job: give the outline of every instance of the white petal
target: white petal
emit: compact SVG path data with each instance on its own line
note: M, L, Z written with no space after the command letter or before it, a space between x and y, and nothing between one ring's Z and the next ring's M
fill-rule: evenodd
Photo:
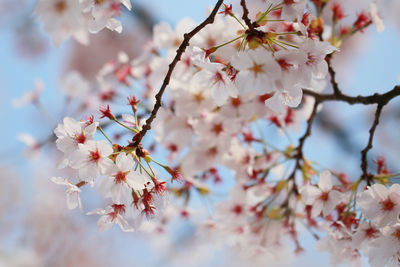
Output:
M331 174L327 169L320 174L320 179L318 185L320 189L324 192L327 192L331 190L332 188L332 183Z
M76 191L74 192L67 193L67 206L70 210L74 209L79 206L80 200L79 192Z
M104 215L100 217L97 223L98 227L100 231L105 231L109 229L113 224L112 220L111 222L111 217L108 215Z
M126 155L125 153L121 153L117 156L116 160L116 164L119 168L121 171L125 172L129 171L133 168L134 164L134 161L131 155Z
M70 184L67 179L60 177L52 177L50 180L55 183L61 185L69 186Z
M319 200L315 201L312 207L311 214L311 218L314 218L320 215L321 212L323 207L323 202Z
M340 203L342 199L342 195L339 191L333 190L330 193L329 191L328 199L325 203L324 201L323 211L323 215L326 216L332 212L336 206Z
M116 222L124 232L133 232L133 228L131 227L130 226L126 220L120 215L118 215L116 219Z
M306 205L312 205L315 201L321 194L321 190L314 186L309 185L305 186L300 189L300 193Z

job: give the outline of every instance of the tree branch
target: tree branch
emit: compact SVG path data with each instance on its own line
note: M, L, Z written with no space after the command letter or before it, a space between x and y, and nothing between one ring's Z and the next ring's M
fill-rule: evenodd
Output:
M300 166L299 164L301 159L303 158L303 148L306 140L311 134L312 127L314 120L316 116L319 103L320 102L316 100L314 104L312 112L307 122L307 126L306 131L303 136L299 139L299 144L297 148L296 161L296 165L298 169Z
M361 151L361 161L362 179L366 180L367 185L371 185L372 175L368 173L367 166L368 168L367 154L369 150L373 147L372 144L376 128L379 123L379 121L383 107L386 104L380 103L377 107L374 120L372 125L369 131L369 138L367 146Z
M182 55L185 51L188 46L189 46L189 42L193 36L194 36L205 27L209 24L212 24L217 13L219 9L223 2L223 0L218 0L214 8L209 16L200 24L194 29L188 33L184 34L184 39L183 41L177 50L176 56L170 64L162 85L159 91L155 96L156 102L151 113L150 117L146 120L145 124L140 132L134 136L133 141L133 146L138 146L145 135L146 135L147 131L151 129L151 125L156 116L159 109L162 105L162 96L165 90L168 85L173 71L176 65L180 60Z
M321 94L305 89L303 91L304 94L314 97L316 101L320 102L329 101L338 101L345 102L352 105L355 104L361 104L366 105L377 104L377 108L374 120L372 125L369 131L369 138L367 146L361 151L361 169L362 173L361 178L366 181L367 185L370 185L372 181L372 175L368 173L367 167L368 167L367 155L368 151L372 148L372 144L376 128L379 123L379 121L383 107L396 97L400 95L400 85L397 85L391 90L383 94L376 93L372 95L366 96L358 96L354 97L343 94L340 90L331 94Z
M241 0L240 2L240 6L241 5L243 10L243 14L242 18L245 22L249 29L250 30L254 29L254 26L248 16L249 16L249 11L246 5L246 1L245 0Z
M288 178L288 180L290 180L294 181L297 170L300 170L301 168L300 162L303 160L303 149L306 139L311 135L312 127L314 121L316 116L319 103L318 101L315 101L312 112L310 116L307 121L307 126L306 131L303 136L299 139L299 143L297 147L296 148L296 153L294 157L296 160L294 169ZM293 187L288 195L287 199L284 203L288 204L289 196L292 192L298 195L298 191L296 183L293 183Z
M334 93L334 94L341 95L342 93L336 80L336 73L331 64L331 62L333 54L329 54L326 58L326 59L328 66L328 70L331 78L330 80Z
M397 85L391 90L383 94L376 93L372 95L366 96L349 96L341 93L339 94L320 94L313 91L307 89L303 89L303 94L314 97L317 101L321 102L330 101L338 101L345 102L351 105L356 104L370 105L373 104L385 104L394 98L400 95L400 85Z

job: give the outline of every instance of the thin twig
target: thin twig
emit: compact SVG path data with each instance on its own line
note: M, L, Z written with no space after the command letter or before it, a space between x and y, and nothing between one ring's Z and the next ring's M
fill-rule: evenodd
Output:
M320 94L313 91L307 89L303 89L303 94L314 97L317 101L321 102L330 101L340 101L345 102L351 105L356 104L360 104L367 105L384 103L385 104L394 98L400 95L400 85L397 85L391 90L383 94L376 93L372 95L366 96L350 96L343 94Z
M328 70L331 78L330 81L335 95L341 95L342 93L340 89L339 88L338 82L336 80L336 73L332 66L331 62L333 54L329 54L326 58L326 59L328 66Z
M376 128L379 123L379 121L383 107L387 104L393 99L400 95L400 85L397 85L391 90L383 94L376 93L372 95L368 96L355 96L357 97L349 96L344 94L339 91L339 93L335 92L332 94L321 94L305 89L303 91L304 94L314 97L316 101L322 102L327 101L338 101L345 102L352 105L355 104L360 104L367 105L378 104L373 123L369 131L369 138L367 146L361 151L361 168L362 174L361 178L369 185L371 184L372 180L372 175L368 173L367 167L368 167L367 155L368 151L372 148L372 144Z
M209 16L205 20L189 33L184 34L184 39L178 49L175 57L169 66L168 71L165 77L162 85L159 91L155 96L156 102L154 106L150 116L146 121L145 125L143 125L142 129L139 133L135 135L133 145L138 146L145 135L146 135L147 131L151 129L151 124L156 117L157 113L159 109L162 105L162 96L165 90L168 85L173 71L176 65L180 60L182 55L185 51L188 46L189 46L189 42L193 36L194 36L205 27L209 24L212 24L217 13L219 9L223 2L223 0L218 0L214 8Z
M308 120L307 121L307 127L305 132L303 136L299 139L299 143L297 147L296 148L296 153L294 156L296 160L294 169L287 179L288 181L292 180L293 181L293 185L285 200L282 205L286 207L286 211L289 212L289 207L288 209L290 195L293 193L297 195L299 194L297 186L295 182L296 172L301 169L301 165L300 162L303 161L303 148L306 140L311 134L312 126L316 116L319 103L316 99L314 104L312 112Z
M249 11L246 5L246 1L245 0L241 0L240 5L241 5L243 10L243 14L242 18L245 22L249 29L250 30L254 29L254 26L248 16L249 16Z
M372 125L369 131L369 138L367 146L361 151L361 161L362 179L366 180L367 185L371 185L372 175L368 173L367 166L368 168L367 154L369 150L373 147L372 144L376 128L379 123L379 121L381 114L383 108L385 104L384 103L380 103L377 107L374 120Z
M298 168L299 166L299 162L303 157L303 148L306 140L311 134L312 127L314 120L316 116L319 103L320 102L316 100L314 104L312 112L307 122L307 126L306 131L303 136L299 139L299 144L297 148L297 155L296 153L297 162L296 164Z

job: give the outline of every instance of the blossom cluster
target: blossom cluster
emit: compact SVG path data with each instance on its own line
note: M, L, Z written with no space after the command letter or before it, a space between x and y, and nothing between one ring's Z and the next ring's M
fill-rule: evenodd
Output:
M122 32L122 27L121 22L115 18L121 15L122 6L124 6L129 10L132 8L130 0L39 0L35 9L35 13L43 24L44 30L52 35L53 44L59 45L64 41L71 37L83 44L89 44L89 38L88 33L97 33L103 29L107 28L113 31Z
M140 57L131 60L122 52L118 59L107 64L99 71L95 81L86 81L78 72L70 72L63 79L62 84L68 99L73 99L79 113L95 113L100 105L100 113L106 124L94 121L93 117L79 121L67 116L55 130L57 148L64 154L58 166L73 170L76 179L53 177L51 181L67 187L67 205L71 209L82 206L80 195L83 186L91 185L110 203L105 208L95 209L87 214L100 214L99 229L107 229L115 223L124 231L131 231L141 223L143 215L153 217L156 209L161 215L145 223L146 227L161 233L172 215L188 218L192 215L186 205L179 213L166 202L166 190L188 204L194 191L203 196L213 194L209 187L224 182L223 168L228 169L233 175L234 185L230 190L229 197L216 204L212 218L199 226L199 234L224 235L220 240L239 248L247 256L270 256L280 250L285 240L292 240L297 254L303 250L298 236L302 228L328 233L316 243L318 248L332 253L333 264L360 262L362 252L373 266L396 266L400 257L400 229L399 218L400 186L390 183L393 176L380 160L376 176L366 183L367 187L359 189L365 181L361 178L353 182L342 174L321 169L306 159L299 148L291 144L279 149L266 138L260 126L275 129L281 138L299 130L304 122L321 108L312 96L303 95L303 91L320 92L328 86L329 62L334 53L339 53L342 43L373 23L382 31L383 25L374 2L369 2L370 11L357 13L353 22L345 26L342 22L346 17L344 6L338 1L297 0L293 1L265 0L251 2L248 24L231 5L224 4L214 21L193 37L170 76L167 73L186 36L197 24L190 19L182 19L174 29L164 22L154 26L153 38ZM90 32L97 32L105 27L119 32L122 26L114 17L119 15L120 6L131 7L129 1L60 1L40 0L36 9L47 30L53 34L54 41L58 43L71 36L86 43L88 27ZM147 151L140 141L146 116L151 116L159 88L164 84L167 75L169 82L167 93L152 126L157 146L152 144ZM149 154L160 145L167 151L172 168L156 161ZM182 180L182 184L172 185L158 179L150 164L156 164L172 176L171 181ZM115 114L110 110L127 94L130 114ZM125 130L110 138L103 129L108 123L121 127ZM131 96L130 87L143 88L142 97ZM37 90L25 97L23 101L37 101ZM95 141L96 133L107 140ZM295 170L288 175L287 170L294 166Z
M81 187L87 184L96 187L100 194L112 201L105 209L100 208L88 213L88 215L95 214L102 215L98 221L99 229L104 230L110 228L114 223L118 224L123 231L134 231L125 218L126 217L136 221L141 220L141 215L152 216L157 205L161 205L165 199L161 197L165 191L164 182L157 180L154 172L150 173L142 164L142 162L150 163L151 158L146 151L138 149L133 150L128 147L124 148L110 144L106 140L95 141L94 136L96 129L100 129L99 124L91 119L84 121L77 121L70 117L66 117L63 124L58 125L55 131L57 148L65 154L59 167L69 167L76 170L79 182L75 184L68 180L60 177L53 177L52 181L57 184L67 186L67 202L69 210L78 207L82 208L80 197Z
M399 247L400 243L399 232L399 220L400 210L399 206L400 186L396 184L391 185L390 188L378 183L371 186L365 190L357 193L360 180L352 183L343 177L337 176L340 183L333 187L332 175L328 170L320 174L318 185L306 185L301 188L300 192L306 206L308 224L312 227L320 227L328 232L327 236L318 241L317 248L322 251L331 252L332 263L337 264L348 262L355 264L361 264L361 252L368 257L371 266L397 266L399 257ZM381 179L387 178L389 173L381 174ZM324 221L316 221L319 216Z

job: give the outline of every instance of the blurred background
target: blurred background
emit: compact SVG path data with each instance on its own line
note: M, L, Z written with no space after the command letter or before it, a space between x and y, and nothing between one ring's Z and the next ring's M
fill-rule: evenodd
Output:
M36 2L32 0L0 0L0 118L1 122L0 141L0 266L253 266L237 259L228 247L218 248L206 243L200 246L195 243L194 221L182 220L173 223L164 231L157 233L123 233L116 227L102 234L98 231L95 217L86 216L78 210L70 211L66 208L64 191L48 179L58 173L54 160L54 146L50 142L53 130L66 114L63 109L65 99L60 90L61 76L70 70L76 70L88 79L92 79L103 64L117 57L118 51L124 51L132 58L138 56L150 38L153 25L162 20L174 25L185 16L199 22L205 17L207 8L213 5L215 1L209 0L196 1L168 0L133 0L133 12L124 12L122 20L124 28L122 35L104 30L96 35L91 35L91 46L85 47L71 40L56 48L52 44L47 34L42 31L41 26L32 14ZM400 10L400 1L381 1L381 11L387 29L379 34L373 26L352 38L334 58L333 65L337 72L338 82L345 93L354 95L388 91L399 83L400 65L400 19L397 15ZM352 106L342 103L327 103L319 114L311 138L307 141L305 153L310 159L318 161L321 165L346 173L351 179L359 176L360 152L366 145L374 111L374 107ZM400 112L400 100L396 99L385 107L370 156L371 161L381 155L386 157L390 171L399 172L398 162L400 150L399 134ZM281 266L318 266L329 261L328 255L314 250L315 241L304 231L303 246L306 250L295 262L292 256ZM32 90L40 79L44 85L38 103L23 106L21 99L25 92ZM100 200L90 193L84 197L84 202L89 203L85 210L89 210ZM226 192L232 184L227 177L220 189L221 193ZM194 203L192 209L204 209L200 203ZM164 154L160 152L158 156L161 160Z

